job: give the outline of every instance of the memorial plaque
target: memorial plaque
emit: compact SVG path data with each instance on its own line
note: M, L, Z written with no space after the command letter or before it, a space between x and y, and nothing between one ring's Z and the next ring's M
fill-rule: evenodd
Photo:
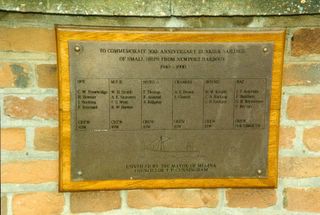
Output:
M71 190L158 188L195 187L275 187L277 180L277 156L281 79L284 43L284 31L252 32L191 31L174 29L135 29L60 27L56 28L58 44L60 112L60 189L64 191Z

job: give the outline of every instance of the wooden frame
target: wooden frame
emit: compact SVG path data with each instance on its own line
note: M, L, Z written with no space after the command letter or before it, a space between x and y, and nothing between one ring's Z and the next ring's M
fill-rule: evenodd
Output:
M110 28L106 29L100 28L88 28L61 26L57 26L56 30L59 78L59 129L60 133L59 137L60 145L60 166L59 187L61 191L101 190L102 189L125 189L148 188L183 188L200 187L204 188L215 187L275 187L277 184L278 152L279 121L281 97L281 89L283 58L285 36L285 32L281 30L263 31L244 31L236 32L206 31L190 31L178 29L171 31L164 29L130 29ZM274 52L272 72L272 79L269 132L268 157L268 163L267 178L235 178L229 179L225 178L207 179L168 179L146 180L120 180L98 181L71 181L71 147L70 138L71 134L70 125L70 89L68 40L77 40L120 41L133 42L137 41L154 42L177 42L181 41L188 42L212 42L214 37L214 42L274 42Z

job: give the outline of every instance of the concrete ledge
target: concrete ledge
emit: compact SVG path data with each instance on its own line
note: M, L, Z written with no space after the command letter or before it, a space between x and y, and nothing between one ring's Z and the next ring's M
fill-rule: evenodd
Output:
M82 0L78 0L76 4L69 0L9 0L2 0L0 3L0 11L33 12L48 14L90 15L119 16L151 16L156 17L179 16L252 16L257 15L261 16L274 15L286 15L309 14L320 14L320 4L319 0L231 0L116 0L98 0L92 1Z

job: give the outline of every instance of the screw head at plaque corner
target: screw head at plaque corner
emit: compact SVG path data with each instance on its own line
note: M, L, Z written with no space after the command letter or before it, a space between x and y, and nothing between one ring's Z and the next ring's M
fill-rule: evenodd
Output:
M258 175L261 175L262 174L262 170L258 169L257 172Z
M80 170L76 173L80 176L82 176L83 172Z
M81 47L78 45L77 44L74 48L75 53L76 52L80 52L81 51Z
M268 48L266 47L264 47L263 50L263 52L268 52Z

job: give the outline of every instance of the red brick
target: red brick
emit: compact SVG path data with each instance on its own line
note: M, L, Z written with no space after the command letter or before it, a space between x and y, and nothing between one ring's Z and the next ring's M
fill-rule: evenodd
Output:
M58 149L58 128L44 127L40 128L36 128L35 130L34 145L36 150L47 151L57 151Z
M303 135L303 141L305 145L310 151L314 151L319 152L320 150L320 127L312 127L314 128L305 129Z
M38 86L42 88L57 88L58 84L58 82L57 69L55 64L40 64L42 65L37 65L36 72L37 70L37 74Z
M313 85L320 84L320 64L318 63L302 63L304 64L298 63L292 63L288 64L285 64L284 68L283 79L283 85L290 86L298 86L303 85L308 86Z
M291 54L294 56L298 56L314 54L320 54L320 28L305 28L297 30L296 30L293 35L292 39Z
M250 208L254 207L259 208L265 208L270 207L276 204L277 200L276 193L274 189L230 189L226 191L226 197L228 204L227 202L228 207L237 208Z
M39 160L37 161L26 161L12 162L1 164L1 183L19 183L23 184L28 183L38 183L57 182L58 178L58 161L54 160Z
M281 127L280 130L280 138L279 143L280 141L280 147L286 149L291 149L293 147L293 143L296 136L295 132L295 128L293 127Z
M306 189L300 188L286 188L284 191L284 207L288 210L292 211L307 212L320 212L320 188L304 188Z
M33 117L37 117L45 119L58 119L58 101L56 97L47 97L41 101L33 98L32 97L22 98L14 96L6 96L4 99L4 111L6 115L12 117L12 118L27 119L32 119Z
M317 95L294 96L290 96L288 100L287 109L287 113L288 119L297 120L319 120L320 118L320 94L315 94Z
M320 175L320 157L284 157L280 159L279 166L279 171L280 177L293 177L300 178L315 177L319 177Z
M24 128L3 128L5 129L1 129L1 150L7 150L14 151L23 150L26 144L26 133Z
M121 207L121 204L120 195L118 191L102 191L100 192L87 192L71 193L71 198L70 202L71 206L70 205L72 214L73 213L92 212L99 212L108 211L113 209L117 209Z
M38 28L28 28L24 27L18 28L14 28L0 27L0 50L4 50L6 51L10 50L15 51L25 51L29 52L33 51L46 52L54 52L56 51L54 30L50 29Z
M128 191L128 203L129 207L136 208L147 208L158 207L181 208L198 208L207 207L212 208L217 206L218 202L218 195L217 190L213 189L192 190L174 189L168 189L160 190L154 189L156 190L134 190Z
M13 207L12 205L13 211L13 215L57 215L62 213L64 204L64 198L62 193L39 192L35 193L31 193L19 194L13 196Z
M8 63L0 63L0 88L13 88L15 87L20 88L24 88L30 86L31 83L29 75L30 71L30 67L26 64Z

